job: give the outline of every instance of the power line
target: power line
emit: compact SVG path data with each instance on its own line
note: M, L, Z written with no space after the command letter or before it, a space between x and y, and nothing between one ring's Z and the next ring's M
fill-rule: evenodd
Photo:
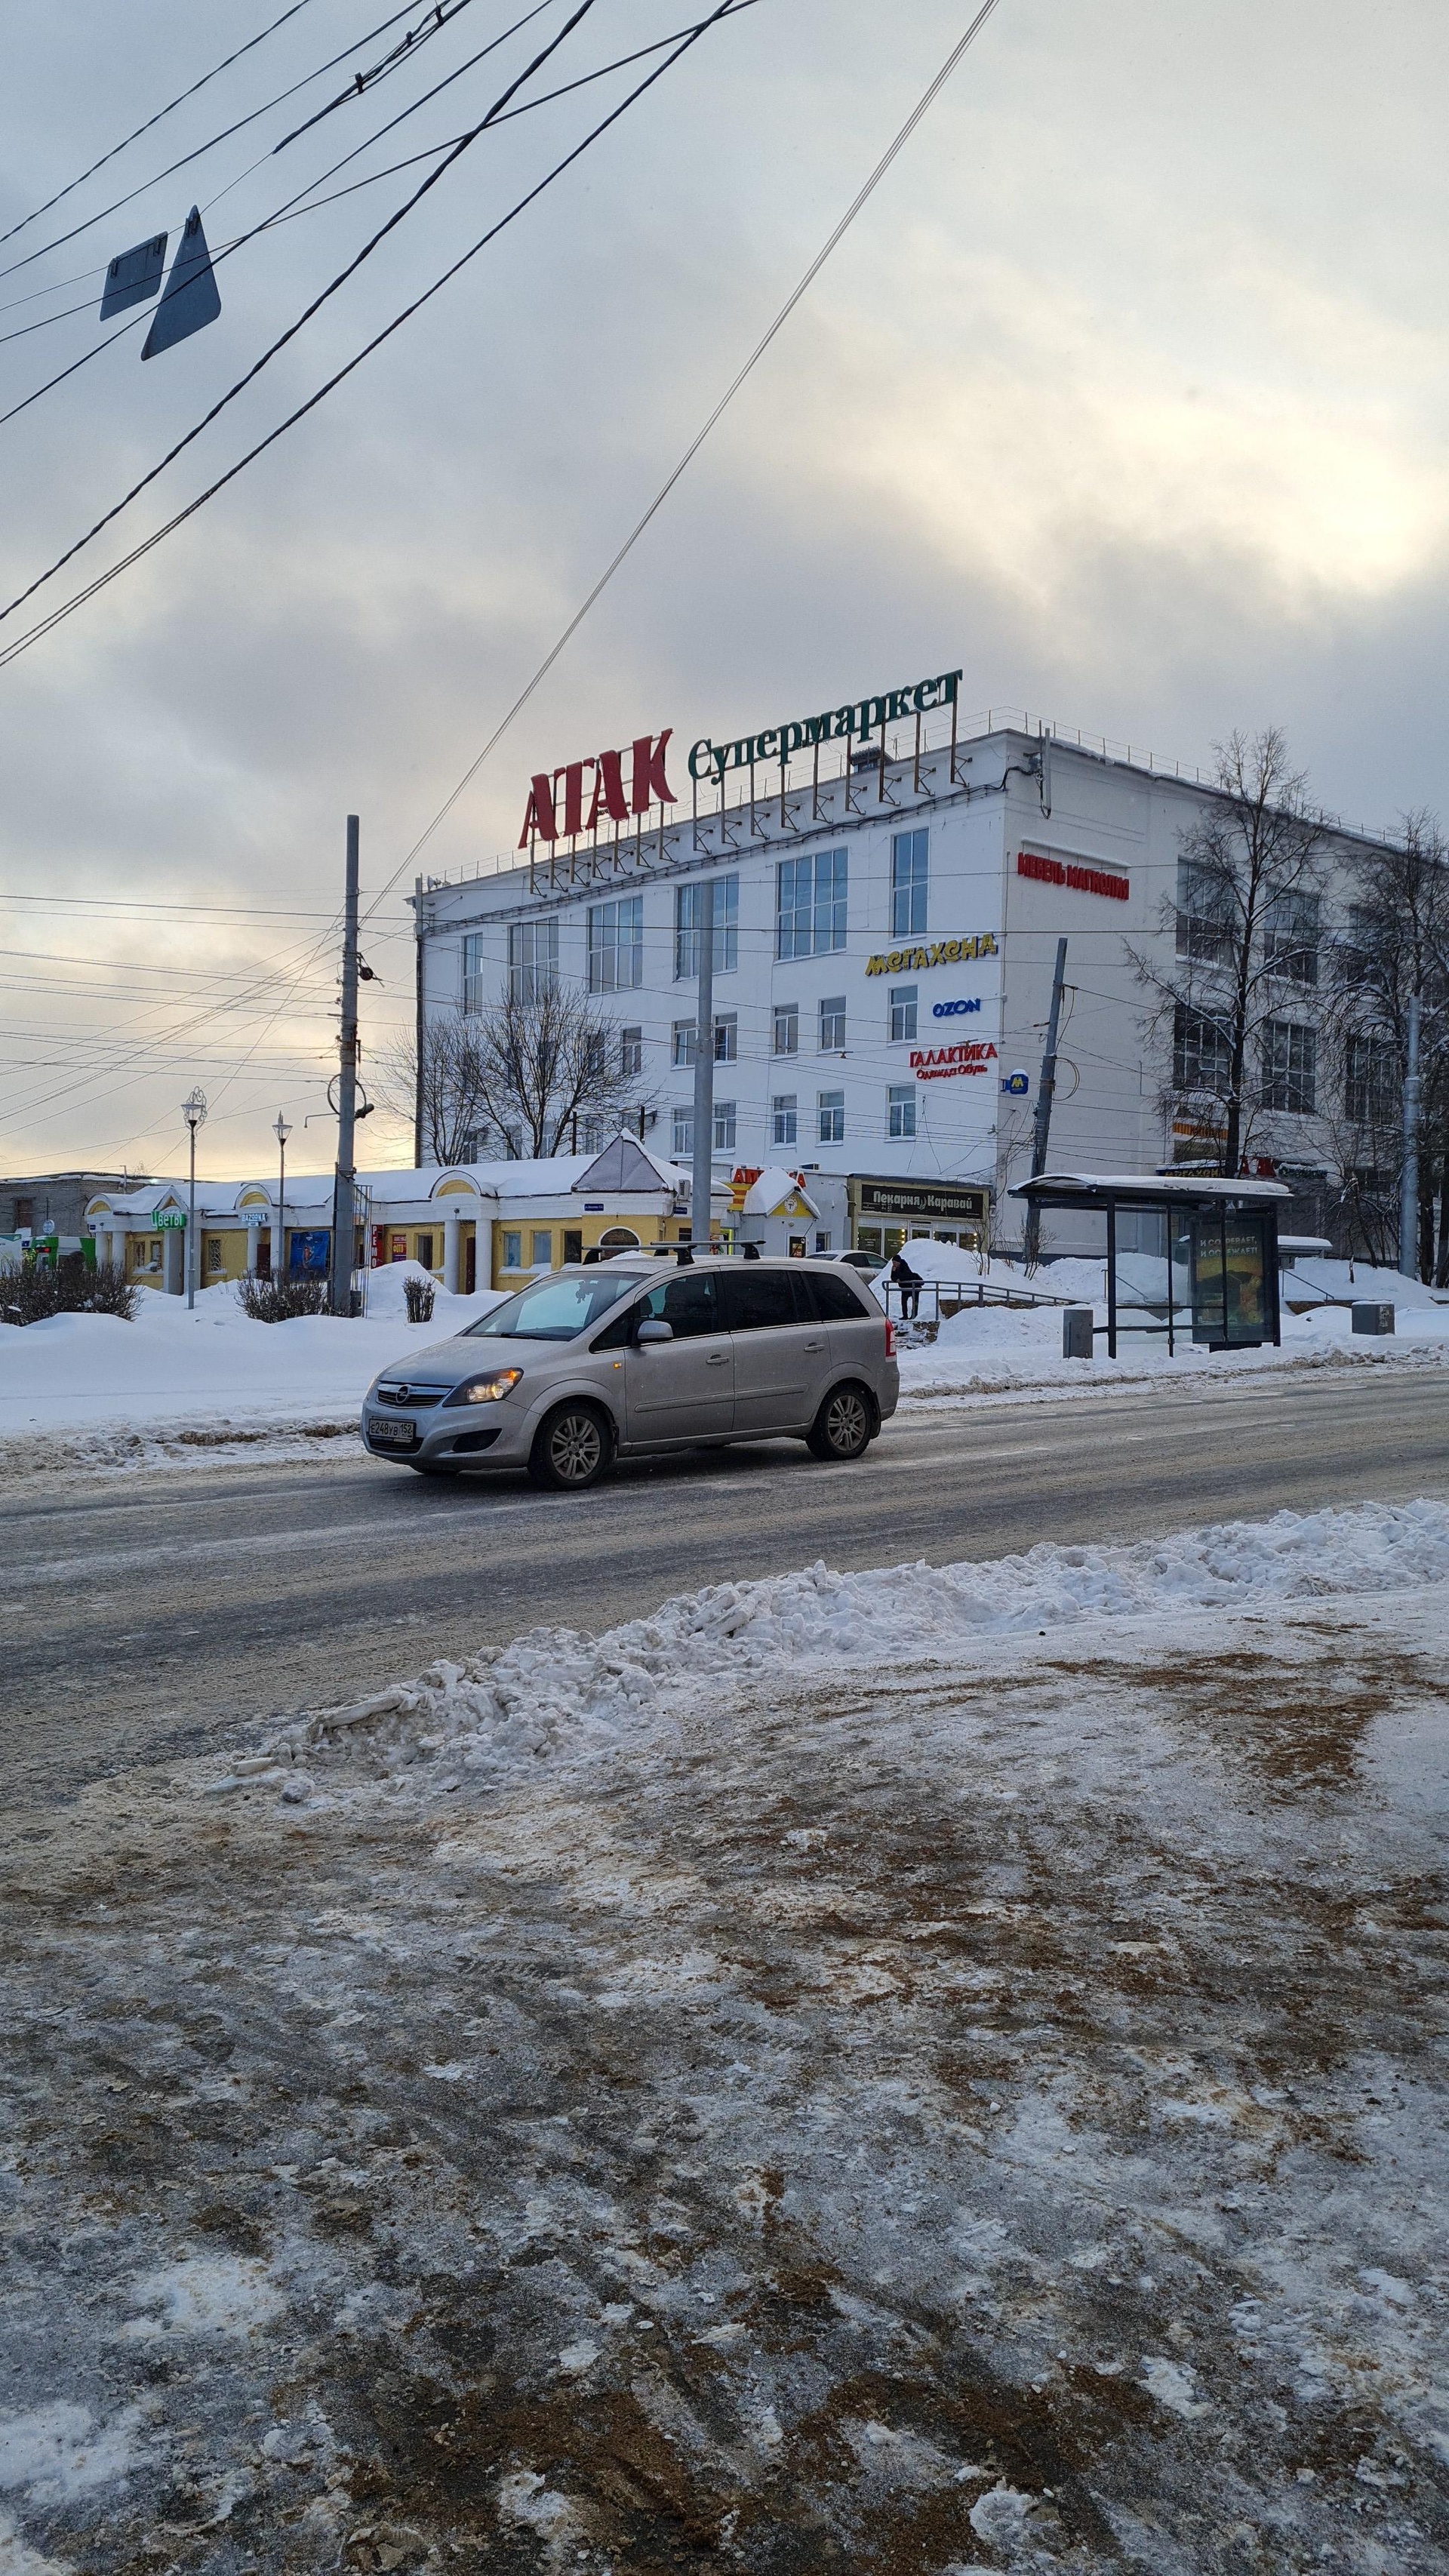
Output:
M997 0L985 1L840 220L595 585L466 772L361 917L365 921L406 872L543 681L633 549L874 192L997 5Z
M0 278L15 274L62 246L129 205L149 188L174 175L247 127L264 117L277 107L345 60L363 45L369 43L415 9L418 0L406 0L406 4L366 34L350 41L342 50L257 108L228 126L202 144L193 148L175 161L96 213L50 241L0 270ZM121 145L105 156L86 173L48 203L53 205L72 192L107 161L127 146ZM309 4L309 0L295 0L294 8L284 13L284 17L296 14L296 9ZM0 241L11 238L17 232L24 228L24 224L13 227L10 234L0 235ZM468 5L468 0L455 0L453 15L457 14L459 8ZM137 130L137 134L127 139L134 142L140 134L150 130L149 124ZM171 110L165 109L149 122L153 125ZM33 215L24 219L25 225L34 220L37 216ZM40 208L36 214L44 212L49 208ZM180 104L180 100L172 102L172 106ZM276 25L282 24L285 20L277 20ZM221 65L218 69L225 69L229 65ZM189 92L183 96L189 96L195 93Z
M476 256L495 239L577 160L657 82L707 30L732 12L733 0L721 0L721 5L696 31L685 38L666 61L649 74L558 163L478 240L306 400L187 505L107 571L37 623L12 640L0 654L0 667L16 658L146 555L225 488L253 462L315 408L389 338L419 311ZM0 613L0 618L7 616L67 562L127 504L123 500L74 547ZM446 161L423 185L367 248L372 249L387 230L416 204L418 197L438 179L451 163ZM321 302L344 281L339 277L265 356L269 357L299 330ZM198 433L224 404L218 403L199 426L171 452L173 456ZM566 35L594 0L582 0L582 5L562 33ZM134 489L139 492L170 460L169 456ZM254 368L222 401L229 401L259 369ZM464 141L470 141L483 129L481 125ZM355 260L343 277L350 275L359 263ZM987 0L988 8L995 5L995 0Z

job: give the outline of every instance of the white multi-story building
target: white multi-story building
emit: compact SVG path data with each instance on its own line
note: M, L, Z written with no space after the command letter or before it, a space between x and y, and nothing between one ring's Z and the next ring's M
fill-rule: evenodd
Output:
M1131 952L1171 963L1179 934L1179 845L1216 790L1132 750L1049 733L1022 716L960 719L953 673L725 743L703 736L683 758L665 734L534 778L518 858L455 880L421 880L414 899L420 1021L563 979L603 1005L657 1149L686 1164L692 1153L697 971L705 902L713 902L716 1180L778 1166L801 1173L822 1215L817 1234L891 1250L891 1228L967 1233L991 1192L1005 1237L1021 1223L1002 1193L1026 1171L1057 941L1069 942L1050 1162L1055 1167L1139 1172L1212 1153L1211 1136L1175 1107L1172 1016L1149 1037L1147 1000ZM1283 1083L1273 1132L1278 1152L1303 1179L1328 1169L1311 1070L1316 1044L1316 963L1305 973L1306 933L1281 998ZM1324 843L1328 873L1341 872L1364 837L1335 828Z

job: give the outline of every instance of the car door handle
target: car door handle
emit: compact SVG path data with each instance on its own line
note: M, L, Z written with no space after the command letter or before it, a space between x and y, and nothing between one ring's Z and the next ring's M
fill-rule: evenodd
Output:
M826 1346L822 1340L812 1340L806 1342L803 1347L806 1352L817 1352L823 1350Z
M733 1354L726 1352L707 1354L707 1364L712 1366L717 1365L727 1365Z

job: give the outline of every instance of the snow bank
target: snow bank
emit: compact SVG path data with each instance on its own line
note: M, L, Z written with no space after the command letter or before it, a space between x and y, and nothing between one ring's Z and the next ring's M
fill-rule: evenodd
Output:
M142 1289L134 1321L103 1315L63 1314L26 1327L0 1324L0 1439L116 1427L181 1430L187 1424L245 1429L269 1422L300 1429L321 1417L356 1421L365 1389L378 1369L404 1357L410 1340L437 1340L456 1332L501 1301L496 1291L455 1298L438 1289L431 1323L412 1327L403 1310L402 1279L417 1265L399 1264L371 1275L368 1316L354 1321L318 1315L267 1326L245 1316L231 1283L205 1289L189 1313L184 1300Z
M1293 1296L1299 1289L1333 1299L1391 1301L1398 1310L1412 1310L1417 1314L1449 1310L1449 1290L1431 1288L1420 1281L1408 1279L1396 1271L1363 1263L1323 1259L1302 1259L1283 1275L1284 1296Z
M1169 1611L1241 1610L1303 1600L1425 1588L1449 1582L1449 1506L1424 1499L1401 1507L1374 1502L1307 1515L1283 1512L1264 1522L1232 1522L1121 1548L1040 1545L1024 1555L933 1568L925 1562L861 1573L837 1574L823 1564L781 1577L707 1587L593 1639L565 1629L535 1629L495 1656L433 1663L415 1680L397 1683L353 1705L313 1711L208 1789L212 1794L265 1786L297 1801L312 1793L314 1773L390 1775L395 1786L428 1795L515 1778L541 1759L585 1760L672 1730L675 1704L706 1676L730 1680L799 1665L917 1665L948 1662L990 1636L1049 1633L1088 1620L1134 1620Z

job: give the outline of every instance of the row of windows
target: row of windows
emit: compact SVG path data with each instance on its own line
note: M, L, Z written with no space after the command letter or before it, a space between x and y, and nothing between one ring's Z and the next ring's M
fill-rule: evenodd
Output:
M1177 916L1177 954L1203 964L1229 965L1236 954L1241 918L1234 889L1205 869L1185 862L1179 869ZM1296 891L1271 899L1263 912L1262 962L1270 974L1306 987L1318 986L1321 937L1321 899L1310 891Z
M893 1139L912 1139L917 1133L917 1088L911 1084L888 1088L886 1104L886 1134ZM844 1090L821 1090L817 1095L815 1114L815 1141L824 1145L843 1144L846 1134ZM797 1147L802 1141L799 1095L776 1095L770 1103L770 1143L777 1147ZM734 1151L737 1143L737 1103L718 1099L714 1100L713 1151ZM694 1140L694 1104L680 1103L672 1111L672 1155L685 1162L692 1157Z
M1298 1115L1315 1115L1318 1104L1317 1033L1312 1027L1277 1019L1266 1022L1258 1036L1259 1103L1264 1109ZM1391 1041L1352 1035L1348 1045L1344 1103L1347 1117L1357 1124L1390 1123L1397 1117L1402 1075L1397 1052ZM1231 1038L1227 1026L1180 1006L1174 1015L1173 1082L1178 1093L1226 1094L1231 1076Z
M847 939L848 852L843 848L804 855L777 863L775 954L784 961L843 950ZM675 889L674 979L687 980L699 975L701 936L710 928L714 974L732 973L738 969L739 880L737 874L682 884ZM635 894L589 906L587 917L588 984L597 993L636 989L644 983L643 896ZM892 836L891 935L898 940L925 934L929 922L929 832L921 829ZM559 966L559 925L557 915L509 924L509 989L515 1000L530 1001L557 981ZM463 1008L469 1012L485 1007L487 967L484 933L469 933L463 941Z

